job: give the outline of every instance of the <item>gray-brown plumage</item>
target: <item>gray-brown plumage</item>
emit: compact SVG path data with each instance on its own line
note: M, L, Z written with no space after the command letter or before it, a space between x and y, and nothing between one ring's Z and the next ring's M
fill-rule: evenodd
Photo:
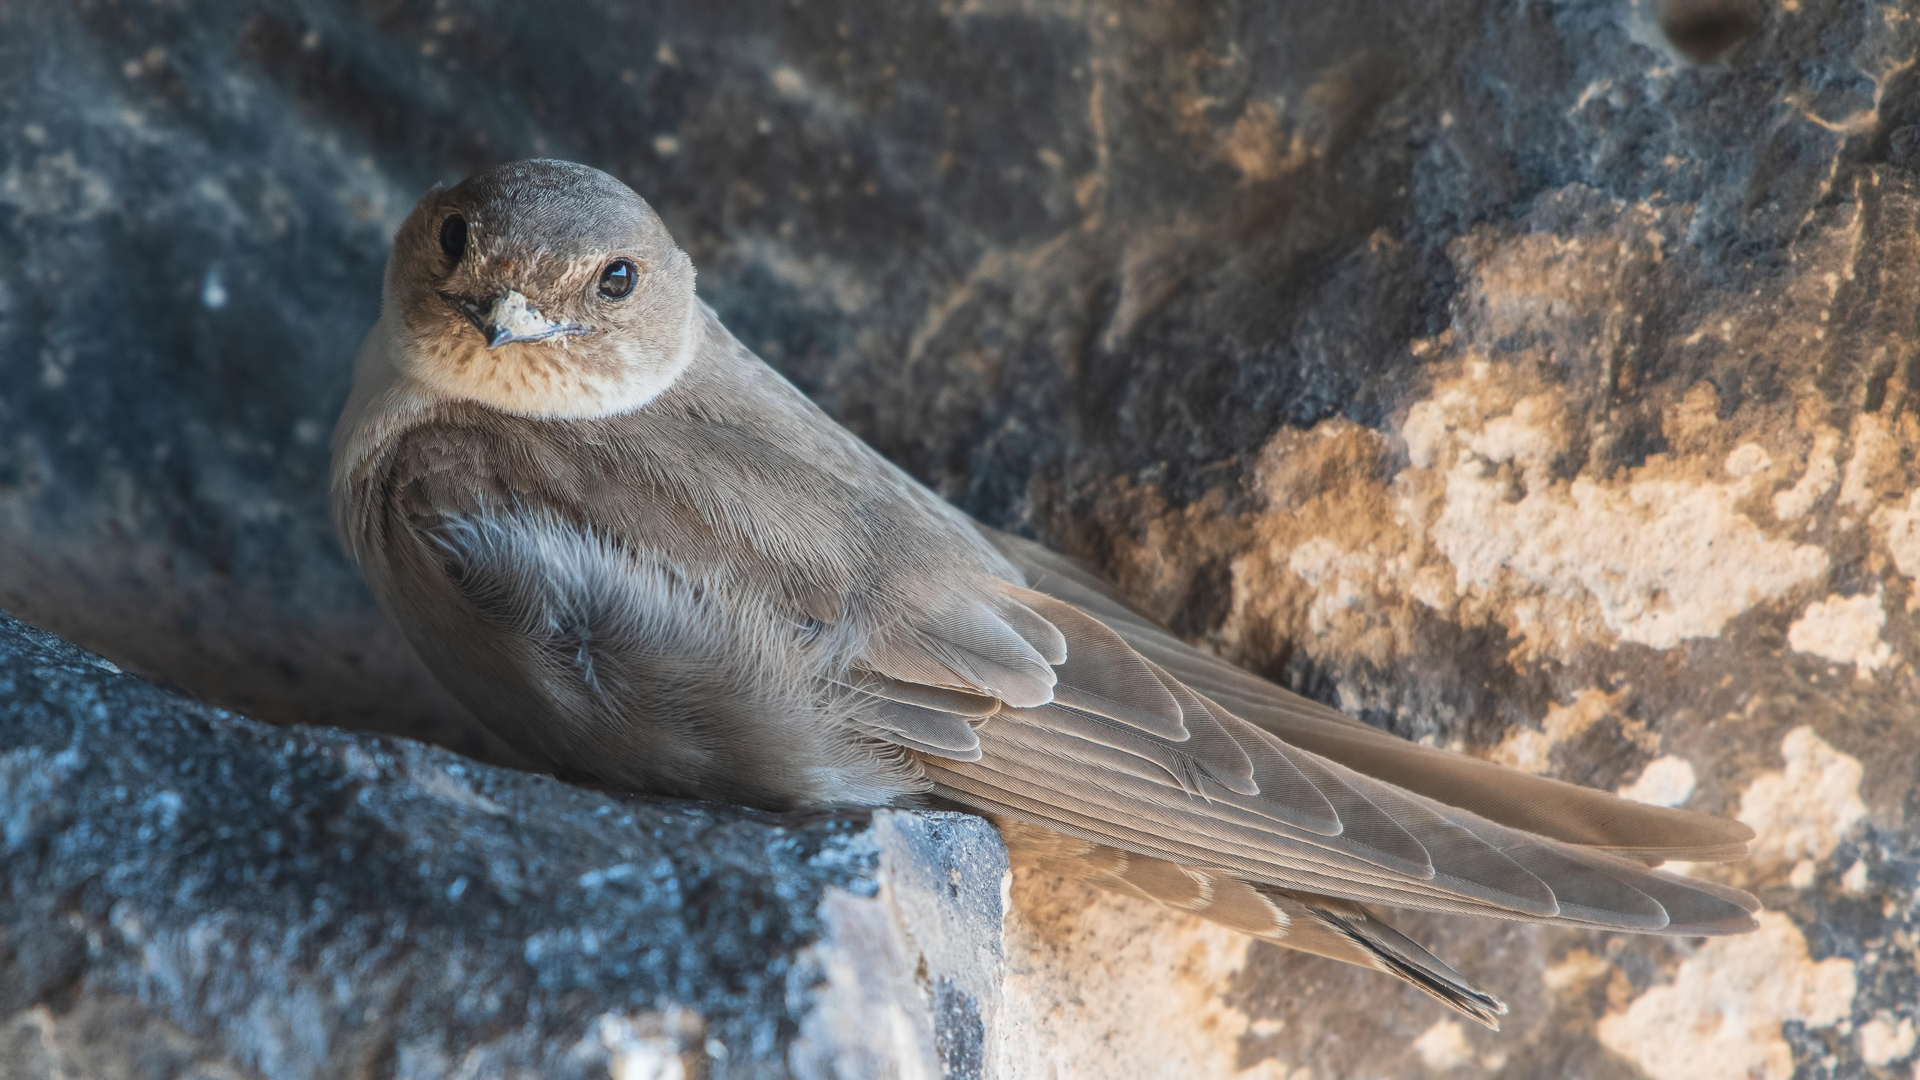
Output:
M1021 864L1049 867L1174 906L1291 947L1390 972L1486 1024L1505 1007L1371 915L1362 903L1668 934L1720 934L1750 929L1756 904L1744 893L1651 868L1660 861L1738 859L1752 833L1737 823L1636 803L1392 738L1191 648L1138 613L1096 576L1043 547L982 528L847 433L741 345L695 297L692 266L646 203L608 175L578 165L539 160L502 166L425 197L396 235L380 317L356 364L355 389L336 435L333 486L338 526L377 595L439 678L500 736L556 769L631 788L774 807L939 799L995 816Z

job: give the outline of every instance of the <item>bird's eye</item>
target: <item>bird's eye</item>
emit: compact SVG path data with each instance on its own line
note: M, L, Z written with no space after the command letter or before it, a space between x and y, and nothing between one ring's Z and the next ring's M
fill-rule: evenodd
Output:
M624 259L618 259L608 265L601 274L598 287L598 291L601 296L610 299L622 299L633 291L637 278L637 269L631 261Z
M457 265L463 257L467 245L468 235L468 226L464 217L456 213L451 215L444 220L439 233L440 246L450 265Z

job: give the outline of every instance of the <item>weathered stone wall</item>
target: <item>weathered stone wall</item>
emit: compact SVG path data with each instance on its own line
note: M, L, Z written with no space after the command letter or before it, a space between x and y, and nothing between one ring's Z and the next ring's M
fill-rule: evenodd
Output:
M1007 1074L1328 1076L1910 1076L1916 1068L1920 733L1912 608L1919 607L1920 25L1903 4L1860 0L1349 3L763 2L544 5L308 2L93 3L0 5L0 605L210 699L267 717L416 733L482 756L498 752L417 672L332 544L324 517L325 442L358 334L372 320L386 235L423 187L497 159L541 152L609 167L654 201L702 270L701 289L734 328L848 424L972 512L1102 564L1183 634L1399 733L1640 797L1742 816L1762 833L1755 859L1719 874L1758 890L1771 910L1759 935L1704 944L1412 917L1405 927L1514 1005L1502 1034L1466 1029L1371 976L1264 948L1132 903L1022 883L1009 934L1009 1029L1031 1032Z

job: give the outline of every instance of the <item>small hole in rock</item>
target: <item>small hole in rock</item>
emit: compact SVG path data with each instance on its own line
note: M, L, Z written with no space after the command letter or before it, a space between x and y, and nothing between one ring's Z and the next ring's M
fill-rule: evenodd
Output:
M1682 54L1697 63L1705 63L1723 56L1751 36L1763 22L1764 10L1756 0L1656 0L1656 12L1658 24L1670 43Z

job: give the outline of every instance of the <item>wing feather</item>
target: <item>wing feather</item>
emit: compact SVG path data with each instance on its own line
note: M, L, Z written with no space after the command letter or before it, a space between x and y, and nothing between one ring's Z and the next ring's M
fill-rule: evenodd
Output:
M1557 913L1552 891L1534 876L1467 831L1451 826L1457 846L1471 856L1459 860L1464 877L1436 869L1432 879L1418 878L1377 864L1364 852L1312 834L1287 835L1283 826L1220 801L1184 796L1149 781L1111 771L1084 776L1048 756L1050 748L1036 748L1002 736L1000 730L1012 725L994 723L982 728L983 759L965 771L990 782L1016 784L1024 794L1115 828L1125 827L1155 843L1187 847L1187 863L1231 857L1233 867L1278 885L1291 885L1342 895L1330 881L1362 881L1412 895L1446 894L1539 917L1551 917ZM1310 884L1299 874L1314 875Z
M994 639L969 632L988 629L985 625L956 617L941 626L953 637L934 634L919 628L905 628L876 639L863 659L866 666L879 673L898 680L985 694L1017 708L1035 706L1053 701L1054 669L1001 621L1004 638ZM1008 639L1019 644L1020 650L1011 649ZM982 608L977 614L993 617Z
M907 703L881 699L875 702L868 721L888 738L914 749L959 761L978 761L982 753L981 741L965 717L949 712Z
M1151 623L1090 574L1025 542L996 539L1035 588L1007 587L1001 602L964 603L875 643L848 683L879 701L872 724L879 736L915 751L937 794L980 810L1018 817L1129 855L1110 877L1134 891L1191 910L1220 908L1223 920L1270 922L1277 902L1261 888L1394 905L1650 932L1725 933L1751 925L1744 894L1650 871L1634 859L1733 852L1743 844L1745 828L1693 814L1625 803L1610 796L1398 740L1197 651ZM1411 980L1440 977L1386 937L1354 938L1353 923L1313 914L1331 949L1361 949Z
M939 710L972 719L990 716L999 710L1001 701L991 696L895 679L869 671L856 669L844 685L887 700Z
M1029 577L1029 587L1075 606L1104 621L1136 651L1199 693L1295 747L1343 764L1369 776L1521 830L1639 860L1731 861L1743 857L1753 832L1741 822L1617 799L1609 794L1548 778L1521 773L1478 759L1400 740L1180 642L1125 602L1105 581L1066 557L1016 537L994 533L989 538Z
M1246 794L1258 794L1262 789L1254 780L1252 759L1243 746L1195 693L1148 661L1147 668L1174 698L1182 713L1182 726L1187 730L1188 739L1174 743L1181 751L1203 762L1233 790Z
M959 804L983 813L1011 816L1089 841L1185 864L1225 866L1256 882L1273 878L1269 862L1147 833L1084 814L1072 807L1057 806L1050 798L1057 798L1043 786L981 777L979 773L950 770L938 761L925 761L925 769L937 790ZM1532 916L1438 892L1422 892L1382 885L1342 872L1321 873L1291 870L1284 886L1395 906L1471 915L1529 919L1558 923L1571 923L1551 916Z
M1180 703L1144 659L1107 625L1070 605L1031 590L1009 589L1018 601L1060 629L1067 647L1052 699L1056 702L1112 719L1174 742L1188 738Z
M998 615L1049 664L1057 666L1065 662L1068 654L1067 641L1060 628L1009 594L998 608Z

